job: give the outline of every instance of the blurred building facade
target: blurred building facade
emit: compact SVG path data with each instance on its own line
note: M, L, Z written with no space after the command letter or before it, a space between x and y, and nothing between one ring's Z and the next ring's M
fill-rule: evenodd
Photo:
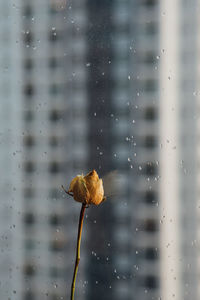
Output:
M5 178L1 183L1 193L5 203L2 218L1 236L2 240L1 266L4 272L0 272L2 287L0 297L19 300L68 299L72 277L79 210L80 206L66 198L60 189L61 184L67 185L74 175L95 168L101 176L117 168L120 175L120 194L110 199L98 208L92 207L87 211L83 235L80 270L77 281L76 299L113 299L136 300L158 299L162 294L162 281L166 278L162 275L160 245L162 250L167 247L165 239L161 239L163 217L167 212L161 211L160 170L159 160L162 147L160 143L160 102L166 100L161 93L173 76L173 71L162 81L161 74L169 71L161 61L167 50L162 48L161 29L165 21L165 7L155 0L129 1L112 0L52 1L34 1L17 0L12 7L1 0L2 26L0 32L5 47L1 52L1 62L5 71L2 77L1 108L8 113L1 117L2 127L10 138L3 142ZM182 223L179 231L181 236L187 235L178 246L182 254L178 257L182 259L178 289L187 290L186 294L173 291L178 300L187 298L189 294L195 300L197 296L196 271L195 267L197 254L195 249L196 218L191 222L191 216L195 216L195 158L190 165L191 152L185 146L186 139L191 149L195 149L196 137L186 133L186 128L195 130L195 120L191 121L195 106L189 104L191 93L196 90L195 61L197 54L192 51L196 42L196 35L192 36L193 30L187 31L190 21L183 16L195 13L195 0L190 8L176 7L175 18L180 13L180 25L186 30L181 35L181 43L174 46L184 55L180 70L184 70L187 57L193 53L194 63L190 73L185 73L176 80L184 88L179 91L178 97L183 100L181 124L185 124L181 133L182 152L180 156L190 169L189 173L181 173L179 182L184 208L180 211ZM7 35L7 27L13 30Z
M73 51L79 50L78 60L84 60L84 51L85 41L78 38L73 31L73 18L70 19L71 28L66 26L66 1L46 1L42 3L29 1L17 1L12 5L1 2L1 40L4 44L1 54L1 62L3 70L1 79L2 91L1 99L2 125L2 143L4 151L2 166L5 171L4 178L1 182L1 191L3 200L1 210L2 217L1 236L2 240L1 271L1 298L31 300L40 299L49 299L53 300L69 298L74 261L77 226L70 226L74 223L78 223L79 206L65 197L60 188L61 184L67 185L78 169L84 171L87 146L83 145L86 133L84 129L86 125L84 113L86 97L84 68L77 71L81 75L80 85L77 93L73 92L73 101L70 101L74 75L72 71L64 72L75 63L71 60ZM77 5L77 13L80 27L85 23L83 3ZM82 298L82 277L80 273L76 296ZM82 251L82 270L84 270L84 251ZM71 48L66 49L66 44L70 38ZM76 123L71 121L76 117Z
M113 169L118 169L122 183L120 190L120 195L116 201L109 201L102 206L101 212L93 210L91 214L98 225L91 227L90 238L91 249L95 249L98 255L93 257L88 265L88 276L89 284L88 299L101 299L103 294L104 299L156 299L160 296L159 279L160 275L159 254L159 220L158 197L158 155L159 149L158 114L159 76L157 66L157 57L159 53L159 33L158 28L159 8L157 2L115 1L100 1L88 1L89 22L88 51L88 59L90 63L88 88L90 113L90 157L93 161L88 163L104 173ZM97 227L100 234L94 235ZM96 11L100 11L97 17ZM106 230L101 230L105 226Z
M61 184L67 185L77 169L84 171L87 146L86 141L86 125L84 111L84 102L86 101L85 84L86 73L83 64L85 57L84 47L86 42L81 36L84 32L85 14L84 2L77 4L74 17L70 16L69 22L66 21L66 1L44 1L43 3L22 1L21 16L22 20L21 47L23 54L21 62L23 83L22 88L22 113L24 132L22 140L23 144L23 181L22 190L23 206L22 211L24 254L24 259L22 267L23 281L20 299L48 299L55 300L69 298L74 261L77 226L71 226L78 223L79 206L74 203L60 191ZM77 299L83 298L81 275L80 273L76 294ZM77 15L80 31L73 26L73 19ZM84 254L82 250L82 270L84 270ZM78 57L78 63L73 59ZM77 82L73 78L78 78Z

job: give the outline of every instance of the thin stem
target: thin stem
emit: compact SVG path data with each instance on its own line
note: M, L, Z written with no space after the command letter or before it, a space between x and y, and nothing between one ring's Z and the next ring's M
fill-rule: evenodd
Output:
M66 190L62 184L61 186L65 193L72 197L73 197L73 194L69 193L71 192L66 191Z
M71 288L71 300L74 300L74 296L75 288L76 278L78 269L78 265L80 260L80 249L81 239L83 223L84 215L85 210L86 206L85 204L82 204L79 220L78 233L77 240L76 257L75 265Z

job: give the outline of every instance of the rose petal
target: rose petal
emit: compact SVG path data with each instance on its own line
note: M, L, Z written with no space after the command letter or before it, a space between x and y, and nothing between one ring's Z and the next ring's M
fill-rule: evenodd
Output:
M87 204L89 202L90 196L89 192L87 188L85 180L83 176L84 175L78 175L78 176L74 178L70 184L69 191L73 193L73 197L75 201Z
M90 194L89 204L99 205L103 200L104 193L102 180L100 179L99 178L97 173L94 169L83 178L85 179L87 188Z

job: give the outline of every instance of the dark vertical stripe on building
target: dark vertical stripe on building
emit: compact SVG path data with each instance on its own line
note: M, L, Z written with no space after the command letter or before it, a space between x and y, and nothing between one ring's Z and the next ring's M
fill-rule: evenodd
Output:
M88 18L88 31L87 35L88 41L88 51L87 62L91 65L88 69L88 113L89 131L88 135L89 145L89 153L88 170L96 169L100 175L104 174L112 169L112 139L111 120L110 115L112 111L111 94L113 85L112 81L111 66L110 62L113 56L111 44L112 34L112 0L103 0L99 1L93 0L87 0ZM89 286L87 300L101 300L99 299L109 300L113 299L111 286L112 286L113 267L111 258L113 221L112 208L108 200L100 207L92 207L89 209L90 217L89 225L90 229L89 244L88 251L90 248L92 254L89 256L87 269Z

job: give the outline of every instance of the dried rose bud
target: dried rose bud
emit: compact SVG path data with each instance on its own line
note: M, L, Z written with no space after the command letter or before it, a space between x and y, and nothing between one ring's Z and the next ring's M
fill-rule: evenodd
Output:
M103 184L102 179L99 179L99 177L96 171L94 170L90 172L85 176L81 175L76 176L71 182L70 185L68 192L73 193L73 197L76 201L90 205L91 204L98 205L105 200L104 193Z

